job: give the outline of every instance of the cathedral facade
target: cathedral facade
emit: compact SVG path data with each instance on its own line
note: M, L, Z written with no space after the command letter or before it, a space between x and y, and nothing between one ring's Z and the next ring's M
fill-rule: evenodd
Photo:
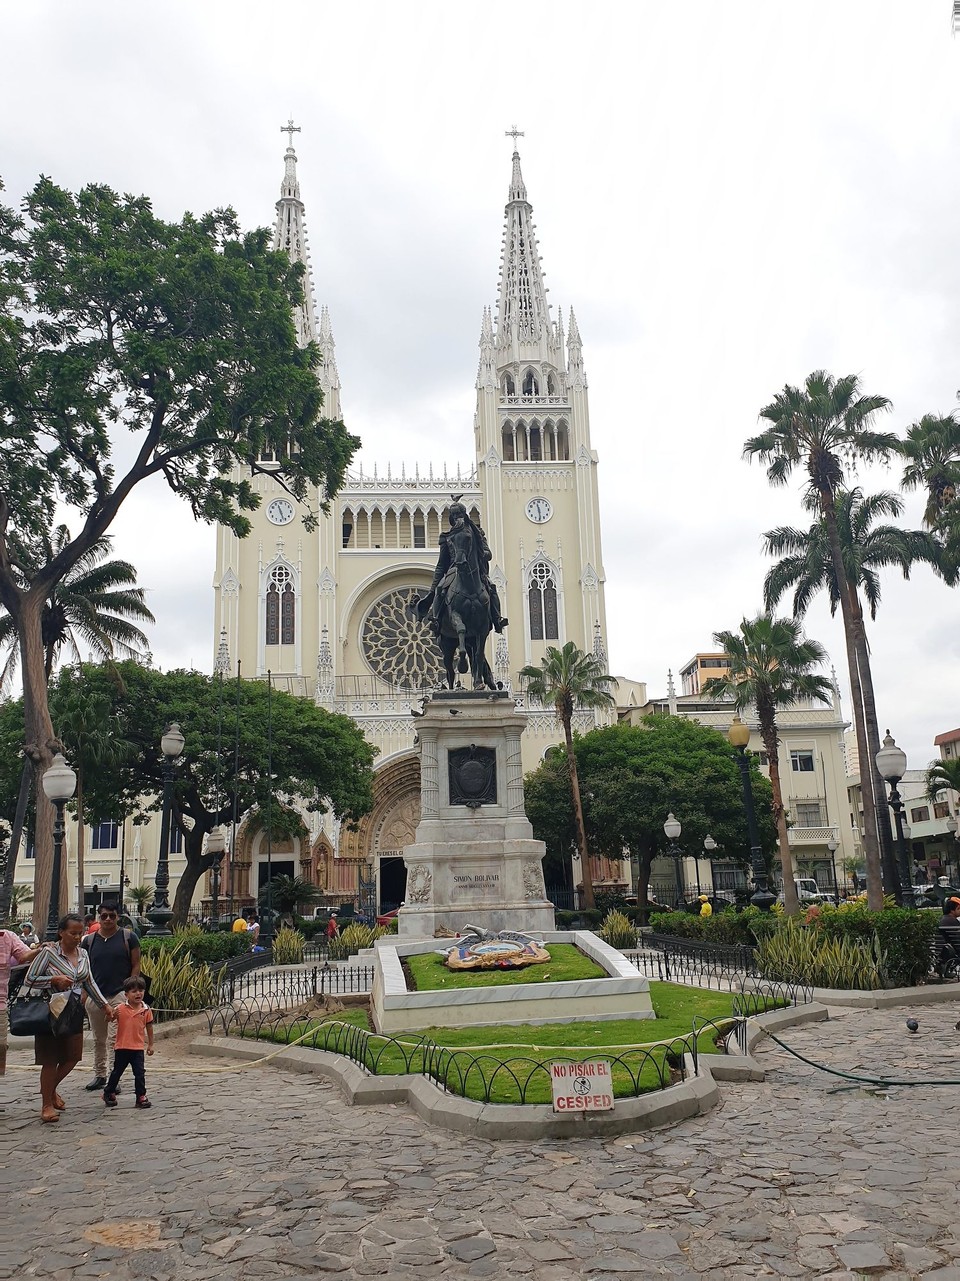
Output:
M530 718L523 742L525 772L560 738L552 708L529 705L517 673L527 664L538 664L548 646L571 642L605 660L606 625L596 456L591 444L587 381L576 317L551 316L519 154L514 150L506 210L499 291L495 307L483 309L472 448L466 423L462 440L470 460L454 472L435 470L429 463L397 476L389 467L353 470L314 533L306 530L296 505L276 479L284 460L265 457L252 481L263 500L245 540L219 528L215 571L217 670L272 680L275 686L354 718L378 750L374 810L351 832L314 819L312 830L287 850L271 849L273 871L307 876L333 898L355 896L360 884L375 885L380 907L401 901L404 889L403 846L411 842L419 816L419 771L412 706L440 680L440 655L429 630L418 623L410 602L429 589L449 506L457 495L485 530L492 553L490 571L510 626L491 638L490 665ZM349 394L342 405L330 311L316 306L291 124L276 222L275 246L305 265L305 297L295 316L299 340L320 346L326 417L349 419ZM266 873L262 833L245 830L235 852L238 893L255 894ZM600 723L593 711L575 714L583 731ZM616 879L616 866L596 868L599 880Z

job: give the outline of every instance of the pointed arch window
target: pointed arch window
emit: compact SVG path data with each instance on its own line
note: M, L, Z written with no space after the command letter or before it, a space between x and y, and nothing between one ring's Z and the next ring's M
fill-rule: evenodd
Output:
M533 369L528 369L524 375L522 386L522 394L525 396L539 396L539 384L535 373Z
M515 382L513 376L509 372L504 374L503 383L503 393L508 396L512 396L515 395Z
M265 644L270 645L293 645L295 641L296 611L296 597L292 574L289 568L283 565L278 565L271 572L268 581L265 604Z
M556 585L551 567L543 561L538 561L531 567L529 580L528 595L530 626L530 636L532 640L559 640L558 619L558 602Z

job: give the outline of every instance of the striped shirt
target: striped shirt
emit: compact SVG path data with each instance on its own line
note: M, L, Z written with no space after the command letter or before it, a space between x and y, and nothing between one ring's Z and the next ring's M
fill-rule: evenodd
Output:
M89 956L84 949L78 949L77 961L75 965L63 955L60 944L42 950L33 960L24 979L24 987L40 990L51 987L51 979L56 976L68 977L72 982L72 991L79 993L83 990L99 1006L104 1009L108 1008L108 1003L93 978Z

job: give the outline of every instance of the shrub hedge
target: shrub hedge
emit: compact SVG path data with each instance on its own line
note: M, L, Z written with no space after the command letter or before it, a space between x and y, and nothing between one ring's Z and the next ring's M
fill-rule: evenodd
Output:
M247 952L251 946L246 933L238 934L217 932L209 934L198 927L189 927L177 931L170 937L146 937L141 939L140 946L144 956L150 956L162 951L170 951L177 947L182 955L188 956L196 963L217 963Z

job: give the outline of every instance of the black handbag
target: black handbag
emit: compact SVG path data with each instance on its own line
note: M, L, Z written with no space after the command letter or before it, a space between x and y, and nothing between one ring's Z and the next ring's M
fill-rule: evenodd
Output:
M18 996L9 1004L9 1033L14 1036L51 1035L51 1020L49 1006L49 993L44 992Z
M49 1029L54 1036L61 1037L72 1036L83 1031L84 1011L83 1003L77 992L71 992L65 1004L59 1013L55 1017L52 1011L49 1012Z

